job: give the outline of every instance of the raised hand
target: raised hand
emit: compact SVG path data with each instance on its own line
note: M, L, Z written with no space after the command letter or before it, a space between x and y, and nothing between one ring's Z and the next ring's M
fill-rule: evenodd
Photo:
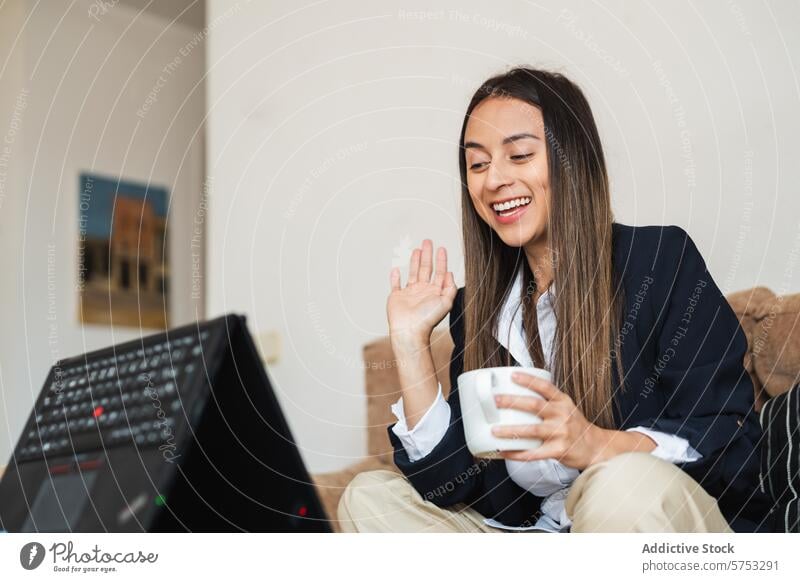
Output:
M439 247L436 258L435 273L433 273L433 246L431 240L425 239L422 244L422 248L415 249L411 255L408 281L405 287L401 286L399 268L393 268L391 272L391 292L387 301L387 315L390 333L393 341L420 345L428 342L434 328L451 309L457 292L452 272L447 271L447 253L445 247Z

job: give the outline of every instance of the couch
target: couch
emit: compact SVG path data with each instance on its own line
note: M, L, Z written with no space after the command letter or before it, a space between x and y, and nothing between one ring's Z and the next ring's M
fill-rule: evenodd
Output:
M753 381L755 406L768 437L762 453L762 486L770 490L776 504L774 510L780 513L784 531L800 531L798 515L800 484L798 469L800 450L798 443L798 426L800 388L794 388L800 381L800 294L779 296L763 286L727 295L729 303L739 319L748 340L748 350L743 364ZM366 344L363 349L367 403L367 456L362 460L340 471L313 476L327 513L333 521L334 530L340 530L336 519L338 503L344 489L353 477L363 471L378 469L396 470L392 460L392 450L386 428L395 421L389 407L401 396L391 345L387 336ZM445 395L450 394L449 366L453 345L448 329L443 325L433 333L431 344L437 378Z

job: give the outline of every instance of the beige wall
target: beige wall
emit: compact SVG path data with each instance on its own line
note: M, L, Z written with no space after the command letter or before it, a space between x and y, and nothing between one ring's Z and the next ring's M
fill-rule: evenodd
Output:
M4 188L0 202L0 273L0 387L3 393L0 402L0 465L5 463L54 360L139 336L135 328L78 325L77 311L78 174L87 171L166 186L172 193L169 229L173 279L170 297L175 323L187 323L202 313L202 291L196 299L192 296L194 216L202 216L200 201L203 185L202 123L204 115L204 47L195 41L200 31L112 2L78 1L72 4L13 0L0 6L0 152L10 127L18 127L7 167L0 166L0 175ZM143 107L161 75L166 75L146 113ZM164 72L182 53L181 63Z
M348 464L365 451L362 343L386 334L385 306L390 268L405 261L411 246L427 236L449 248L457 282L463 285L456 141L468 97L484 78L513 64L526 63L564 70L587 91L601 130L612 175L614 205L619 221L636 224L680 224L692 234L725 292L762 283L778 290L800 290L800 214L797 110L800 39L793 29L800 10L793 2L543 2L436 1L419 3L209 1L208 172L214 183L209 241L209 315L235 310L248 313L254 330L280 330L285 354L270 371L305 455L314 470L331 469Z

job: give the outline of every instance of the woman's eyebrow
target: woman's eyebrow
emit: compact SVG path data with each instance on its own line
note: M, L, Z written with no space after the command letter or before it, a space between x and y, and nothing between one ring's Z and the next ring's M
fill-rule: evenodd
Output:
M526 139L530 138L538 140L542 138L530 133L520 133L504 138L501 144L505 145L522 139ZM477 142L469 141L464 144L463 148L471 148L486 149L483 145Z

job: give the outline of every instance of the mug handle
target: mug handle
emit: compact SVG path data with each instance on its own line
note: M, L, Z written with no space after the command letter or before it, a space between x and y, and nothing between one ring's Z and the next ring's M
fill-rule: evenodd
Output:
M492 424L499 421L499 413L495 403L494 396L492 389L494 375L491 370L485 370L477 374L476 379L476 393L485 418L488 423Z

